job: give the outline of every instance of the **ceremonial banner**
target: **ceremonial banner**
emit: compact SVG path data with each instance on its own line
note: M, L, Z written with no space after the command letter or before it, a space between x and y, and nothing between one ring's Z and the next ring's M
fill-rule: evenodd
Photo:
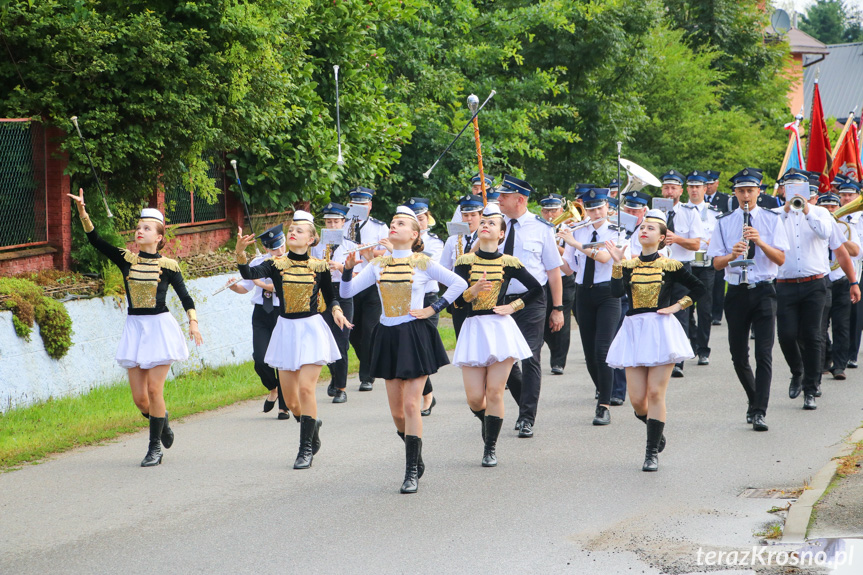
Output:
M818 83L816 79L814 90L810 119L810 125L806 164L806 169L820 174L820 193L829 192L831 179L828 175L832 167L832 159L830 155L831 148L823 111Z
M839 140L833 154L833 158L832 167L829 174L831 182L837 173L853 178L855 181L859 181L863 171L861 169L859 145L857 139L857 131L853 122L853 117L849 117L842 135Z

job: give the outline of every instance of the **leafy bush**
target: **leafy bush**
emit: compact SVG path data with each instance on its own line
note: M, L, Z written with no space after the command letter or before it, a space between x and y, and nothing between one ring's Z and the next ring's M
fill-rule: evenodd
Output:
M17 335L29 342L34 321L40 326L40 335L47 353L51 358L58 359L63 357L71 346L71 320L65 308L61 303L44 296L40 287L27 279L5 277L0 279L0 296L8 296L4 303L5 308L13 312L13 324Z

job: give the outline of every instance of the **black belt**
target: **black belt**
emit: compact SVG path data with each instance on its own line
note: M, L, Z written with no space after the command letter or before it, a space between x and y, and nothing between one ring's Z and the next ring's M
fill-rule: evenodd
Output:
M576 285L583 288L590 289L596 287L610 285L610 279L609 281L599 282L594 283L589 286L585 286L582 282L582 284L578 284Z
M769 285L773 285L773 280L767 280L758 282L746 284L739 284L735 285L733 284L729 284L729 289L734 288L740 288L753 289L764 286Z

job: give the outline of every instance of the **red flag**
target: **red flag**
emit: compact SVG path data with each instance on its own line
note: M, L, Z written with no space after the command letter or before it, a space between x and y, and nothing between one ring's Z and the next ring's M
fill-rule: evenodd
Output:
M818 84L816 80L814 91L810 119L809 139L807 153L806 169L820 174L820 193L829 192L831 179L828 175L832 167L832 160L830 156L831 149Z
M833 158L832 167L829 174L831 182L837 173L853 178L857 182L863 174L860 163L860 153L857 138L856 130L853 125L846 131L843 138L838 144L838 148Z

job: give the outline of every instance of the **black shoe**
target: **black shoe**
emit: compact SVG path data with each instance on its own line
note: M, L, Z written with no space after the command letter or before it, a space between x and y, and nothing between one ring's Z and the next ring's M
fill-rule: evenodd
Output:
M300 443L299 450L293 468L296 469L307 469L311 467L313 459L313 439L317 425L316 420L304 414L301 418Z
M663 434L660 440L658 448L658 452L661 453L665 448L667 443L666 438ZM635 417L647 425L647 415L638 415L635 411L634 413Z
M532 438L533 436L532 423L527 421L523 421L520 429L518 437L521 438Z
M493 467L497 465L496 452L496 443L499 436L503 421L503 419L495 416L486 416L484 420L485 440L484 454L482 460L482 467Z
M420 444L419 452L418 456L417 465L418 474L417 477L422 479L425 470L425 466L422 457L422 445ZM405 441L405 434L397 430L397 434L404 443Z
M720 326L722 325L720 320L713 320L712 322L712 326Z
M428 409L425 409L421 410L421 416L430 416L433 408L436 404L436 399L433 395L432 401Z
M685 376L684 375L682 368L676 365L675 365L672 372L671 377L677 378L681 378Z
M474 415L474 416L478 418L481 424L481 435L484 443L486 439L485 418L485 410L480 410L476 411L471 409L471 411ZM516 429L520 429L518 422Z
M161 437L165 421L165 418L152 417L148 418L150 423L149 428L150 432L149 437L148 451L141 463L141 467L150 467L160 465L163 455L161 447Z
M327 389L327 393L329 397L335 397L338 391L333 382L331 381Z
M164 425L161 435L161 442L164 448L167 449L171 447L174 441L174 433L169 426L169 414L166 410Z
M847 368L855 369L858 368L858 362L854 360L849 360L847 363Z
M596 409L595 416L592 423L596 426L602 426L610 424L610 412L608 408L600 405Z
M612 397L610 401L610 405L613 406L621 406L624 404L625 400L622 398Z
M291 418L291 414L288 412L281 412L281 410L278 414L278 419L281 420L288 420Z
M523 422L522 420L517 420L515 424L514 430L516 431L520 431L522 426Z
M751 411L747 411L746 418L746 423L748 424L752 424L754 419L754 416L752 412Z
M321 446L321 442L319 434L322 424L322 420L318 419L317 418L312 439L312 453L313 455L317 454Z
M416 493L418 488L418 466L419 454L421 450L421 438L407 434L405 438L406 467L404 480L399 492L403 494Z
M792 376L789 387L789 398L794 399L798 397L802 391L802 376Z
M359 387L359 391L369 391L373 390L373 382L371 381L362 381Z
M271 412L274 407L276 403L276 401L271 401L267 399L264 403L263 412L266 413Z
M332 403L346 403L347 399L346 391L342 389L338 389L333 399Z
M833 378L836 380L846 380L846 376L843 370L836 370L834 371L833 372Z
M768 431L768 426L766 423L764 415L760 414L754 414L752 426L755 431Z
M563 367L556 366L552 366L551 369L551 374L554 375L561 375L565 372L564 371Z
M659 445L660 441L663 436L664 422L650 418L647 422L647 437L645 457L642 470L646 472L654 472L658 470L658 459Z
M818 398L822 396L822 391L819 383L817 386L815 391L813 395L814 395L814 397Z
M596 390L595 394L595 398L593 399L598 400L599 398L599 390Z
M701 366L705 365L709 365L709 357L705 355L699 355L698 358L697 365Z
M818 409L813 395L806 395L804 398L803 410L813 410Z

